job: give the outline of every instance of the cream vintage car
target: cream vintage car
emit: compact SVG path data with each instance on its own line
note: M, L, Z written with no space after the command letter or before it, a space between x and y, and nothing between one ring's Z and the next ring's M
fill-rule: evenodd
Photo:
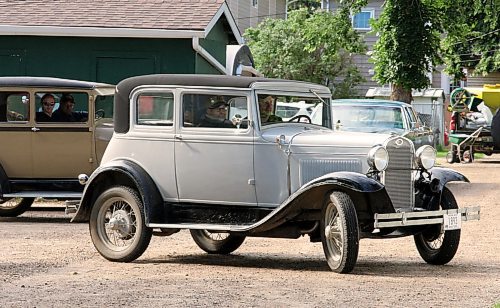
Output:
M28 210L36 197L64 200L79 200L83 190L77 179L78 174L93 171L98 165L113 131L112 124L113 99L115 86L106 84L65 79L42 77L0 77L0 141L1 145L0 158L0 216L17 216ZM74 123L46 117L45 113L56 112L60 107L60 99L64 96L73 100Z
M444 264L452 260L458 248L462 221L479 219L479 207L460 208L446 184L451 181L468 181L464 176L450 169L434 167L435 150L428 145L414 150L413 142L403 137L380 134L357 133L331 130L330 91L324 86L303 82L247 77L198 75L152 75L129 78L118 84L115 99L115 132L99 167L89 176L82 174L78 179L87 186L73 222L89 222L92 241L100 254L110 261L128 262L135 260L147 249L152 235L170 235L182 229L189 229L196 244L207 253L227 254L236 250L247 237L271 237L295 239L307 235L312 242L321 242L329 267L335 272L348 273L356 266L360 238L387 238L401 236L413 236L418 251L423 259L430 264ZM286 121L273 115L276 101L297 102L323 106L321 114L312 118L301 114Z

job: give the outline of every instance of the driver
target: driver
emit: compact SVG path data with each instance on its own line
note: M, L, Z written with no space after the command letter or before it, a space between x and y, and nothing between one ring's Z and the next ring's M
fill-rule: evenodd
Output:
M261 123L265 123L282 122L282 118L273 114L274 110L274 105L275 99L271 94L259 99L259 110L261 119Z

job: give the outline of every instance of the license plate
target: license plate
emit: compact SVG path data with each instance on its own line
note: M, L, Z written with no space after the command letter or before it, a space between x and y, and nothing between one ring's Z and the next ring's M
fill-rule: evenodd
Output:
M462 223L461 214L459 213L455 213L453 214L444 214L443 218L444 220L444 230L454 230L461 229L461 221Z

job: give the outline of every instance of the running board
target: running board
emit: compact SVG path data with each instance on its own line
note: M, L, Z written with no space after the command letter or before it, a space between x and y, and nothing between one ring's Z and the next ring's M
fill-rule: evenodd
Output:
M55 191L22 191L24 192L11 193L7 193L2 195L3 198L36 198L38 197L52 199L50 198L65 199L80 199L82 196L82 192Z
M201 230L220 231L227 231L240 232L245 231L244 229L252 225L251 224L245 225L240 225L218 224L206 224L188 223L166 224L151 223L146 225L151 228L181 229L197 229Z

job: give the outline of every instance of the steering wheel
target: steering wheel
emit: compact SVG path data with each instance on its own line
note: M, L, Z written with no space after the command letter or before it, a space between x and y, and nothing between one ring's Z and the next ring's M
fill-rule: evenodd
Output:
M297 115L289 119L288 122L292 122L296 120L298 120L295 122L303 122L299 120L301 119L304 118L309 122L307 123L311 124L312 122L311 118L307 115L301 114L302 115Z
M104 118L105 116L105 111L102 109L98 109L97 111L96 109L95 115L96 119Z

